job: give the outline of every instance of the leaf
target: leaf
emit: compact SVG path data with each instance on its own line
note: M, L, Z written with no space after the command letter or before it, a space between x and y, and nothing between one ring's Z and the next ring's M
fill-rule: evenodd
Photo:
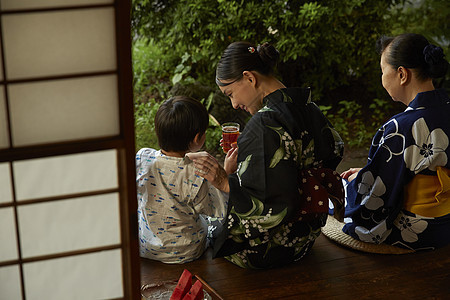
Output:
M263 243L259 237L251 240L249 240L249 245L252 247L259 245Z
M238 172L239 177L241 177L244 172L245 172L248 167L249 164L252 157L251 153L250 155L248 155L244 161L240 163L239 169Z
M243 241L239 236L239 235L244 233L245 231L244 227L242 226L234 226L231 230L230 228L230 233L234 238L234 236L238 237L235 239L238 239L242 241Z
M282 90L283 98L283 102L287 102L291 103L293 102L291 98L283 91Z
M265 229L269 229L275 227L280 224L284 217L286 216L287 212L287 208L284 209L284 210L277 214L273 214L269 216L254 216L247 218L250 220L260 220L259 225L261 225L261 227Z
M285 151L284 147L279 147L274 154L272 158L270 163L269 168L274 168L284 156L285 155Z
M274 110L266 106L265 106L258 111L259 112L263 112L272 111Z
M250 268L255 269L255 268L247 259L245 263L243 259L237 254L233 254L229 256L224 257L230 260L235 264L243 268Z
M266 256L270 249L279 245L279 244L274 241L270 241L267 243L267 247L266 250L264 254L264 258Z
M180 81L181 81L183 74L179 73L175 74L172 78L172 84L174 85Z
M277 132L280 136L281 138L283 131L284 133L283 127L279 126L281 127L275 127L267 125L265 125L269 128Z
M302 153L303 142L300 138L299 140L294 140L295 146L296 144L297 154L300 158Z
M262 202L256 198L252 196L251 195L252 207L249 211L248 211L244 213L240 213L235 211L233 206L231 213L233 213L237 215L240 219L246 219L251 216L255 215L259 215L258 216L262 213L264 206Z

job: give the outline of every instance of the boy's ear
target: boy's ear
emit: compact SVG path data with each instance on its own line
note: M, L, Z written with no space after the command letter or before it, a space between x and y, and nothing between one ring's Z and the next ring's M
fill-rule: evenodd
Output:
M197 133L194 138L191 142L189 148L189 149L196 148L203 146L204 140L205 139L203 139L206 134L206 132L202 134L201 133Z
M200 142L203 135L204 134L197 133L194 138L193 141L194 143L198 144Z

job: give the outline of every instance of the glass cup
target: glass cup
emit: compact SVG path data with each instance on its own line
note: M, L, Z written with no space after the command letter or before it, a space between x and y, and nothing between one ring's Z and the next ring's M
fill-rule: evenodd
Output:
M239 135L240 125L237 123L232 122L222 123L222 144L223 150L226 154L232 147L231 146L232 143L236 143Z

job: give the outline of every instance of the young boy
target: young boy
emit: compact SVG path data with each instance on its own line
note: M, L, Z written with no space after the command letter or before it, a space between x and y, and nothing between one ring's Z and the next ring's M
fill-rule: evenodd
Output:
M194 163L184 155L189 152L196 152L203 146L206 137L205 133L209 122L208 114L204 106L196 100L183 96L177 96L165 101L160 107L155 116L155 128L161 150L146 148L140 149L136 156L138 203L138 214L141 257L157 260L167 263L184 263L199 258L207 247L207 240L208 226L204 216L223 220L226 214L228 195L216 189L201 177L195 174Z

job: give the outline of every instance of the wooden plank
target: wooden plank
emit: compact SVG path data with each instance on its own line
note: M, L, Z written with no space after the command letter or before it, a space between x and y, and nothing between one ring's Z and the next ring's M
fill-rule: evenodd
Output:
M141 259L141 276L142 284L177 279L185 268L201 277L225 299L288 299L311 298L328 298L343 299L347 298L376 299L393 298L429 298L444 299L450 297L450 247L430 251L401 255L386 255L365 253L346 248L338 245L321 236L317 240L308 256L294 264L270 270L251 270L238 267L222 258L212 259L211 252L206 252L202 258L196 261L182 265L170 265L146 259Z

